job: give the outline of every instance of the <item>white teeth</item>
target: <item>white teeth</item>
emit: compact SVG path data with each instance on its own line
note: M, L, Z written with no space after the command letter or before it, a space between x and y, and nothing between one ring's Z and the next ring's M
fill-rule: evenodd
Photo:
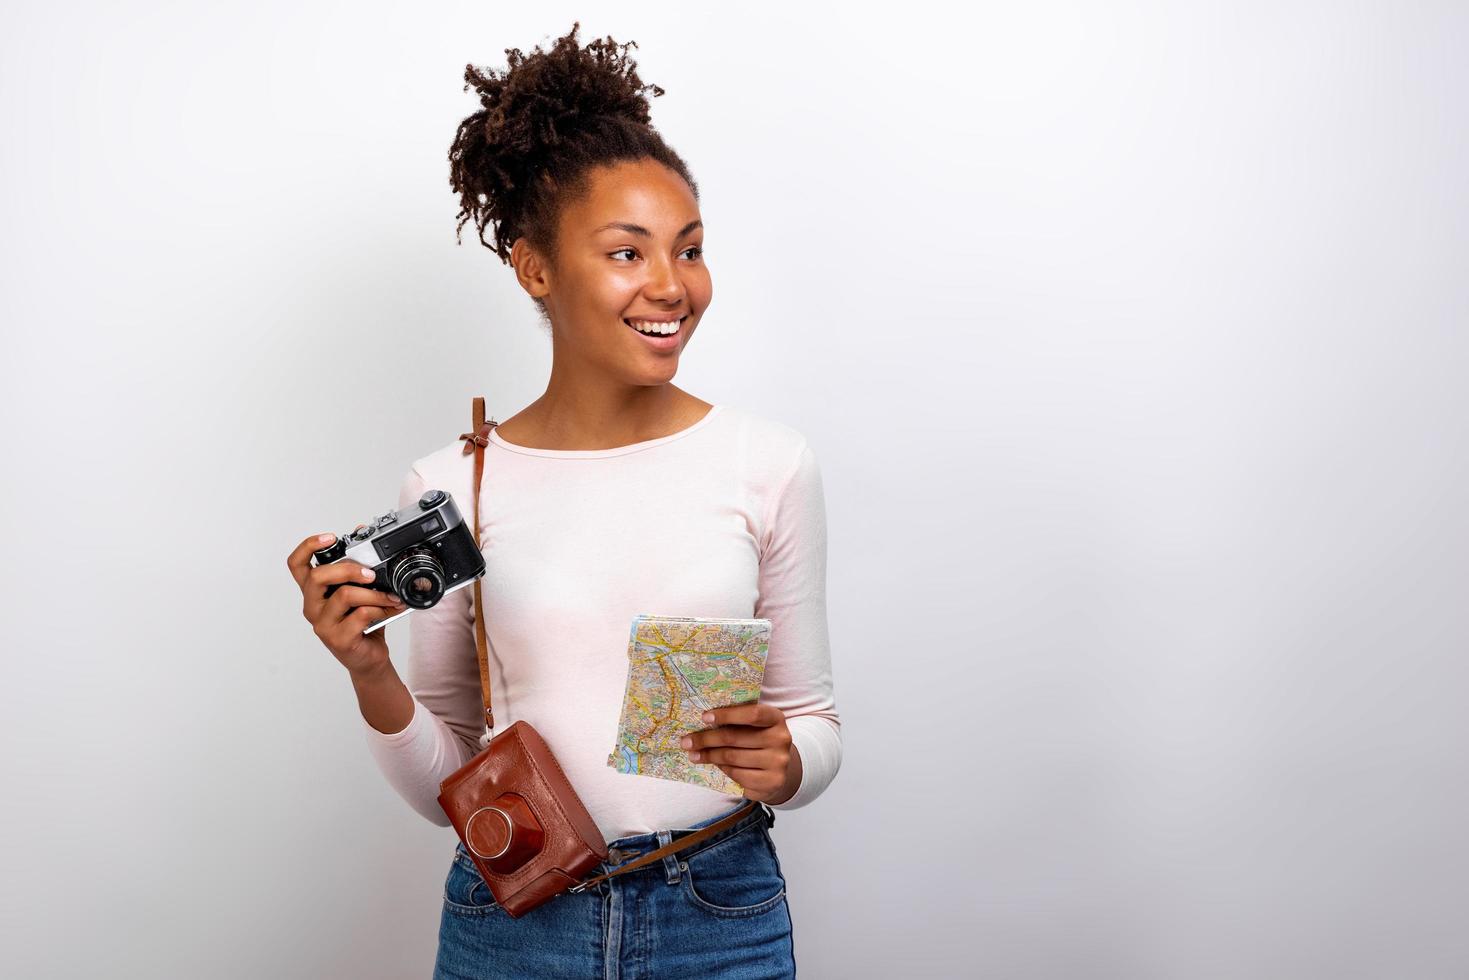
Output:
M630 324L641 332L668 335L675 333L679 327L681 320L662 323L640 320L628 320Z

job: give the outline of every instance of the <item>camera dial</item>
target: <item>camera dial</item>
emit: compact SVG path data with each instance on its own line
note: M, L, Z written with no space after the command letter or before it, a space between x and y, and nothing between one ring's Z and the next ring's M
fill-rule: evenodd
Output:
M421 497L419 503L420 509L426 511L438 506L444 499L446 495L443 490L432 489L425 492Z
M337 561L345 555L347 548L347 542L339 535L334 542L326 548L315 551L314 556L319 566Z

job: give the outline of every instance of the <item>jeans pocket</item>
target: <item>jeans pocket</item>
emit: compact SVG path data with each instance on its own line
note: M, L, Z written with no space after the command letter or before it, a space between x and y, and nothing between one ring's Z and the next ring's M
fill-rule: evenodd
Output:
M444 904L448 910L460 915L484 915L500 909L488 886L468 855L456 850L444 887Z
M724 918L738 918L763 914L779 906L786 898L786 884L757 827L694 853L680 864L683 895L690 904L708 914Z

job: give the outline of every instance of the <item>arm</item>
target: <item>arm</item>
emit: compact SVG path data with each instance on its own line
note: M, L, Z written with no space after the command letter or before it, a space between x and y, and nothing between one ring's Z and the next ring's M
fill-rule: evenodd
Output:
M840 719L835 704L826 605L827 533L823 485L818 462L809 445L803 445L794 467L775 498L762 530L759 590L754 616L771 619L772 629L760 702L781 709L793 744L784 788L771 805L775 809L797 809L815 800L835 778L842 758Z
M385 734L403 731L409 724L416 708L413 697L389 659L379 670L351 675L360 710L364 719L373 730Z
M389 783L412 808L437 826L451 825L437 801L440 782L477 754L484 723L473 627L472 586L457 590L429 609L416 610L407 617L409 641L406 686L391 663L377 676L354 680L370 752ZM410 469L400 488L399 508L409 507L428 487L415 469Z

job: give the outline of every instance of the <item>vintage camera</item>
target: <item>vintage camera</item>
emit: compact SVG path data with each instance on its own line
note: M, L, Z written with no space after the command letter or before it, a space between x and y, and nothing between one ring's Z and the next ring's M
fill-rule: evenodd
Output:
M470 527L464 521L451 495L443 491L428 489L416 504L398 512L389 512L338 537L333 544L312 554L316 566L350 559L377 571L373 581L351 583L400 596L410 608L372 624L363 634L370 633L415 610L434 607L445 595L470 584L487 569ZM328 598L339 586L331 584L324 593Z

